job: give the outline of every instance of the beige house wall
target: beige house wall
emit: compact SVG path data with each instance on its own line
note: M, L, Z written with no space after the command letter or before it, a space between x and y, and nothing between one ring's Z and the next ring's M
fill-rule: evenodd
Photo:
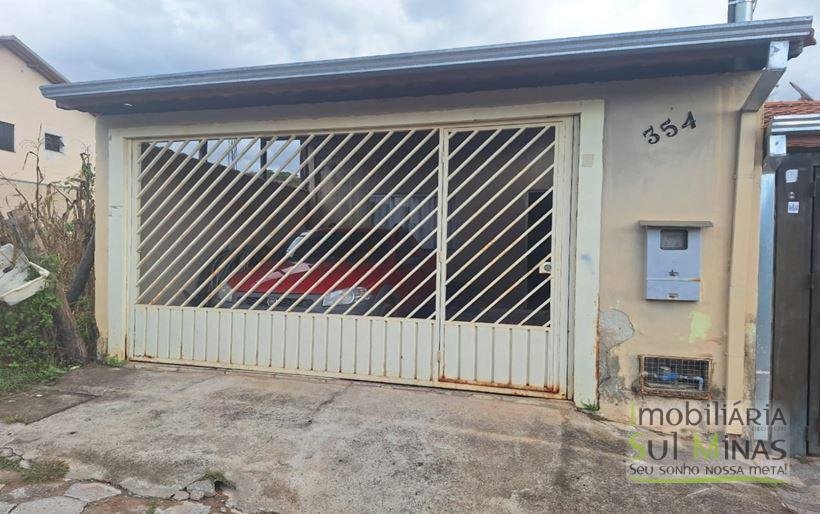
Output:
M712 390L716 399L737 400L726 396L727 378L753 381L754 371L743 372L743 358L728 369L728 341L739 329L729 324L730 278L731 266L742 266L750 275L739 292L743 296L741 338L755 325L757 245L749 244L737 252L733 263L732 243L734 230L746 231L746 240L756 241L758 225L759 171L750 159L743 176L753 179L737 207L739 223L735 223L735 178L738 155L754 154L758 129L738 139L739 110L757 77L749 75L664 80L636 96L625 90L613 92L607 103L602 238L599 341L600 393L604 415L627 421L630 403L653 405L671 401L654 397L639 398L633 393L639 375L639 354L712 359ZM644 233L637 224L639 219L711 221L714 227L703 229L702 250L702 286L700 302L661 302L643 300ZM689 110L697 118L697 128L650 145L635 137L652 124L656 127L668 117L680 124ZM746 353L746 362L753 362L753 354Z
M727 376L744 385L740 394L746 399L754 373L739 368L735 359L731 373L727 367L728 339L746 340L741 361L753 362L755 287L759 163L744 172L744 186L736 197L736 175L739 156L754 156L757 130L746 130L739 139L740 108L757 79L757 72L692 77L678 77L406 99L182 113L104 117L98 137L98 153L108 152L104 137L107 128L217 126L224 123L263 122L275 126L277 120L412 113L411 119L424 112L598 99L604 102L603 179L600 254L599 292L598 368L598 392L604 416L626 421L630 402L679 402L683 400L640 399L632 392L638 377L638 356L644 354L705 358L713 360L712 389L719 400L726 395ZM702 259L702 297L700 302L655 302L644 300L644 234L637 222L644 220L708 220L715 226L703 230ZM99 177L98 204L100 229L97 240L98 321L104 338L108 336L108 303L104 301L110 278L106 274L105 256L108 246L106 195L109 187L123 187L115 181L110 185L104 173ZM681 129L674 138L662 137L657 144L649 145L642 133L651 125L660 133L659 125L669 117L679 128L690 110L697 121L696 129ZM729 325L730 271L735 265L734 305L741 305L742 324ZM580 174L592 164L592 155L577 155ZM732 252L733 240L746 246ZM579 255L581 261L591 256Z
M38 140L46 132L61 136L65 145L62 153L40 149L40 166L47 182L60 181L79 172L81 164L80 153L88 151L93 152L95 144L95 117L87 113L58 109L54 101L42 97L39 87L50 82L7 49L0 45L0 121L15 125L15 152L0 150L0 171L27 195L33 195L36 181L36 167L31 156L26 163L27 152L34 150ZM16 205L18 198L14 188L5 181L0 181L0 211L5 211L10 205Z

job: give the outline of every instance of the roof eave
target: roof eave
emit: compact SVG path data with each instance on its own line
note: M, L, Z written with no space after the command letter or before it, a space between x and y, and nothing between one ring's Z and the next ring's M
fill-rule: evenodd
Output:
M24 62L32 69L36 71L53 84L68 84L70 81L18 38L13 36L0 36L0 46L4 46Z
M271 93L292 83L330 89L325 85L330 82L341 88L366 80L401 77L414 80L421 77L431 80L467 70L497 70L525 66L547 65L571 61L579 64L621 58L629 66L628 58L635 61L661 55L671 55L709 59L708 51L745 49L749 51L768 48L768 42L788 40L790 58L800 54L804 45L812 43L812 17L803 17L735 24L728 24L606 35L413 53L186 73L47 86L42 87L43 94L63 107L99 112L111 108L111 102L138 104L142 101L161 98L168 102L173 94L183 98L211 95L215 98L247 91Z

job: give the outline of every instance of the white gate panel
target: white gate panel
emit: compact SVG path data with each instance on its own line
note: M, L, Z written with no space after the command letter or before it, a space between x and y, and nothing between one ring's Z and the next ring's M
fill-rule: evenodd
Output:
M442 381L493 387L506 387L556 393L560 391L554 354L549 356L550 338L548 332L536 327L522 327L498 325L477 325L468 323L446 322L444 329L444 339Z
M431 381L436 374L436 323L428 320L364 317L358 318L316 314L245 311L205 308L136 305L133 312L134 328L128 351L130 357L139 360L165 362L174 362L287 372L319 374L382 379L394 378L409 381Z
M570 204L569 168L563 160L566 134L561 124L522 125L447 130L442 196L448 199L440 205L443 224L440 244L444 265L441 269L445 294L438 311L443 327L443 362L439 378L442 382L560 394L563 390L561 369L567 366L565 341L559 329L565 326L565 301L568 260L568 216Z

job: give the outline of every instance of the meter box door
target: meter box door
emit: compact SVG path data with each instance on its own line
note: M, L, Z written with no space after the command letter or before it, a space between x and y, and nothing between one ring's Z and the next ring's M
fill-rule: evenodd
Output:
M701 290L701 253L702 229L713 225L709 221L641 221L640 225L644 228L646 241L646 284L645 295L647 300L688 301L699 301Z

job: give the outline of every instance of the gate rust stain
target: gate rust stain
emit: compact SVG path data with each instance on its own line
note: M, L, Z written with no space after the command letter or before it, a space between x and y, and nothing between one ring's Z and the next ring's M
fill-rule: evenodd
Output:
M451 378L440 375L438 381L443 382L456 384L511 389L534 391L556 394L560 392L558 387L540 387L528 385L514 385L511 383L502 383L490 381L472 380L468 380L456 378Z

